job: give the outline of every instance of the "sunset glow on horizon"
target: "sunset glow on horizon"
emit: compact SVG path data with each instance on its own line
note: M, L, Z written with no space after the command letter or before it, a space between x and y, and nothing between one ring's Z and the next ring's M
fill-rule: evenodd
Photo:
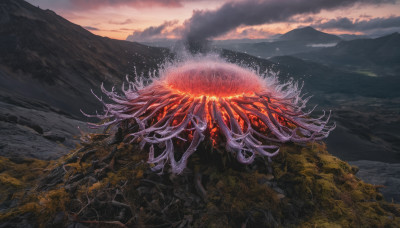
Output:
M227 3L232 1L190 0L171 0L167 1L155 0L148 1L136 0L123 0L113 1L103 0L97 1L63 0L55 2L48 0L28 0L28 2L43 9L50 9L68 20L85 28L94 34L120 40L126 40L131 34L131 40L138 41L147 41L165 39L180 39L186 22L194 15L194 11L217 11ZM316 14L308 13L295 14L286 20L267 23L248 23L253 25L240 25L221 35L212 38L217 39L265 39L276 34L282 34L299 27L312 26L318 30L335 34L374 34L396 32L400 32L400 3L396 1L366 1L374 4L360 4L364 1L355 1L357 4L329 9L323 9ZM258 2L256 1L233 1L235 2ZM257 1L260 2L277 2L273 1ZM387 24L385 28L380 25ZM375 23L377 28L372 27ZM384 2L379 4L375 2Z

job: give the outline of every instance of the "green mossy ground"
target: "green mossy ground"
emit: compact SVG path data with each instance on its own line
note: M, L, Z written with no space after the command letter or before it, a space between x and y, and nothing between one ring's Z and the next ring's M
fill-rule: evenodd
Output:
M36 227L63 227L73 224L79 224L91 227L278 227L400 227L400 205L385 202L375 186L360 181L354 174L357 169L329 154L323 144L316 143L305 147L301 147L293 144L282 147L280 154L273 158L272 164L259 158L251 167L239 164L223 150L214 149L204 144L191 158L186 172L180 176L168 174L158 175L149 170L151 164L147 164L147 152L138 150L137 145L127 145L117 140L115 136L99 135L91 135L90 140L67 156L56 162L48 162L31 159L12 160L0 157L0 227L30 224Z

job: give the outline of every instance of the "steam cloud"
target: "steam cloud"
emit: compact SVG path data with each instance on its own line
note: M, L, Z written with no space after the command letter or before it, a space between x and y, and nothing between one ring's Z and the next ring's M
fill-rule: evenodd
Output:
M283 21L285 21L296 15L308 13L316 14L325 9L326 10L349 6L356 4L372 4L393 3L397 0L310 0L299 0L293 1L271 0L267 1L263 0L252 0L248 1L241 1L227 2L218 9L214 11L202 10L194 11L192 17L185 22L184 36L183 38L185 41L198 43L223 34L242 25L249 25L247 26Z
M178 21L167 21L162 24L158 26L152 26L147 28L142 31L134 31L133 34L128 36L127 39L129 41L146 41L156 38L164 32L166 28L170 27L178 23Z

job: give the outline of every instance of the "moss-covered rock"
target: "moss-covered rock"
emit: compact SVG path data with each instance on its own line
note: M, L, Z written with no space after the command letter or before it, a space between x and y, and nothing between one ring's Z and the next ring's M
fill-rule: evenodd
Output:
M166 169L162 175L152 172L148 163L146 150L140 150L136 144L127 145L107 135L91 135L90 140L64 158L52 163L35 160L26 160L15 162L6 158L0 158L0 185L2 208L0 215L0 228L25 223L40 227L59 227L75 224L98 227L145 227L149 226L166 227L244 227L400 227L400 205L385 202L375 186L363 182L353 175L356 169L328 153L324 145L316 143L305 147L285 145L271 163L260 158L250 166L239 164L221 149L213 149L205 144L191 157L187 169L182 176L171 175Z

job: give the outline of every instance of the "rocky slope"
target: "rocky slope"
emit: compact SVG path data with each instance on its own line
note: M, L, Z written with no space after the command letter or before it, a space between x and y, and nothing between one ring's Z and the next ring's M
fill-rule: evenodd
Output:
M149 226L172 227L305 227L400 227L400 209L399 205L384 201L377 188L383 187L364 183L354 176L357 169L328 154L323 144L313 144L303 148L293 145L286 145L271 164L261 159L249 166L235 163L224 150L223 144L213 150L206 143L191 157L187 169L182 176L169 175L166 168L164 175L156 174L149 170L150 164L146 164L148 153L139 149L137 144L127 145L121 142L120 133L114 135L89 135L86 142L74 152L56 162L48 163L35 160L13 160L0 157L0 170L4 170L0 176L0 203L0 227L21 226L92 227L145 227ZM27 174L31 168L39 178Z
M154 48L136 43L111 39L94 35L80 26L68 21L49 10L43 10L22 0L1 0L0 6L0 155L13 156L25 156L44 159L56 159L72 150L76 145L79 135L78 126L85 130L84 116L80 113L80 109L92 114L102 108L91 92L92 88L96 94L100 94L99 88L102 82L108 89L113 85L121 85L126 75L135 76L135 69L139 74L156 68L169 53L166 49Z
M33 6L22 0L2 0L0 4L0 89L12 95L17 94L25 97L39 100L72 115L78 118L82 117L79 110L84 109L88 111L93 111L100 107L89 90L99 91L99 85L103 82L109 87L115 84L121 85L127 74L134 76L134 67L139 73L154 69L167 55L167 49L154 48L136 43L111 39L94 35L80 26L68 21L49 10L43 10Z
M301 58L310 60L350 71L356 71L371 76L391 76L398 77L400 68L399 66L400 58L400 33L395 33L374 39L359 39L339 42L336 46L314 51L316 52L301 53L294 55Z

